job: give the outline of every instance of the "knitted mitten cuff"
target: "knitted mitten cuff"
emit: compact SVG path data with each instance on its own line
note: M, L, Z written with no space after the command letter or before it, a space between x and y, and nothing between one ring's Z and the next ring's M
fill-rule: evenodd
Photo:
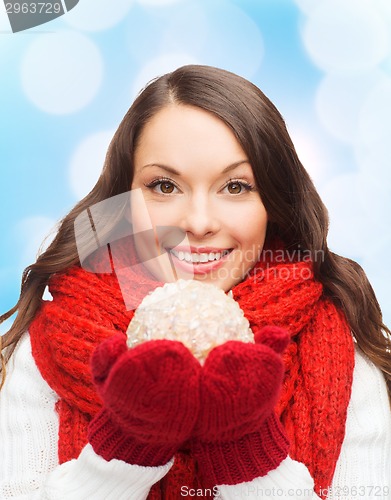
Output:
M203 482L208 488L217 485L232 485L251 481L255 478L264 476L270 471L276 469L288 454L289 443L284 428L274 413L264 421L258 432L251 433L231 442L205 442L194 440L192 448L200 468Z
M144 443L124 433L121 429L113 420L106 409L102 409L89 424L88 435L89 441L95 452L103 458L108 461L115 459L121 460L129 464L144 466L160 466L166 464L174 455L177 450L177 446L163 445L154 446L150 443Z

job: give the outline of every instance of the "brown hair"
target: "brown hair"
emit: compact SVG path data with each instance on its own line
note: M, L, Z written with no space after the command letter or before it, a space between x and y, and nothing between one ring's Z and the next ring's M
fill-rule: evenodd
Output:
M324 286L324 291L345 313L358 346L383 372L391 393L390 351L391 347L390 330L383 324L381 311L373 290L362 268L355 262L329 251L326 240L329 224L327 211L318 194L311 179L299 160L283 119L273 104L255 85L236 75L213 67L191 65L182 67L151 82L137 98L123 119L110 144L101 176L91 192L72 209L62 220L55 238L48 248L23 272L20 299L12 309L0 317L0 322L17 313L11 328L2 338L3 348L8 347L6 356L8 360L20 336L26 331L41 303L43 292L51 275L62 271L79 262L74 233L74 221L78 214L98 202L127 191L131 188L133 173L133 155L143 127L154 114L168 104L173 103L195 106L211 113L226 123L232 130L248 157L253 168L260 195L268 214L267 238L271 241L275 238L283 240L291 252L298 249L318 256L321 251L322 259L314 259L315 276Z

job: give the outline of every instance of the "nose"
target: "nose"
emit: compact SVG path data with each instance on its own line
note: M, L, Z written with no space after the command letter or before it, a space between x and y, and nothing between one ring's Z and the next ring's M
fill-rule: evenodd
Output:
M186 205L182 207L183 209L181 220L181 229L192 236L196 239L201 239L214 234L219 231L221 224L216 208L207 194L199 194L191 197L186 201Z

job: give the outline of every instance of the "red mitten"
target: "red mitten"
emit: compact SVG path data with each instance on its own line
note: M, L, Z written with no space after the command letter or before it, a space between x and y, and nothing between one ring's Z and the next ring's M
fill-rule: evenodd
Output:
M263 340L263 344L254 344L235 341L230 341L213 349L208 356L202 369L200 385L200 414L193 434L192 449L199 466L200 472L205 485L209 487L225 484L231 485L249 481L266 474L277 467L288 454L288 442L284 429L274 413L284 375L284 365L280 355L290 339L284 330L274 327L266 327L255 335L256 342Z
M126 338L122 333L105 341L95 350L91 361L94 380L103 402L103 408L89 424L89 440L96 453L108 460L115 458L134 464L146 466L157 466L167 463L183 443L190 437L199 411L199 376L201 368L199 363L185 346L179 342L164 340L151 340L129 350L126 345Z

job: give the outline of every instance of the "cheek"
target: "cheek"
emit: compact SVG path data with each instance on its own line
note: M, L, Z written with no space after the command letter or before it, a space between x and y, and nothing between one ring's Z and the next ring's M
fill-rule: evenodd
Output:
M160 203L153 202L147 203L147 207L149 215L149 219L154 230L155 238L156 238L155 242L158 247L174 247L180 244L187 246L189 245L188 241L186 237L186 233L180 226L179 214L181 213L180 204L174 200L167 200Z
M263 205L259 206L251 206L244 210L239 210L231 212L231 217L227 219L231 234L236 240L240 242L241 246L249 248L250 247L263 245L266 233L267 221L267 215Z
M152 222L153 226L169 225L173 225L177 222L179 210L177 204L174 202L168 202L166 201L161 203L155 203L153 202L147 203L147 206L151 222Z

